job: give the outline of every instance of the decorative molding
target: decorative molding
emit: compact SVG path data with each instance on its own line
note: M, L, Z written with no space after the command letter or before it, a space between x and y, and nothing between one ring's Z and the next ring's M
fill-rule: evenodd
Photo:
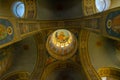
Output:
M85 16L90 15L92 15L96 13L97 11L96 12L95 0L83 0L83 11Z
M111 67L102 67L104 68L100 68L98 71L98 74L102 77L108 77L117 78L119 80L120 78L120 69Z
M118 11L113 11L108 14L106 18L105 25L106 23L106 31L107 31L109 35L114 36L120 38L120 10L116 10Z
M24 18L29 18L27 19L32 18L33 19L34 18L35 20L37 12L37 7L36 0L22 0L25 4L25 14Z
M0 17L0 25L1 25L1 29L2 31L1 31L2 33L0 33L0 34L2 34L1 36L3 39L0 40L0 48L2 48L8 46L9 45L15 43L16 41L18 41L22 39L20 38L19 30L18 30L18 27L16 27L16 25L17 23L16 23L16 19L15 18L11 18L11 17ZM6 34L6 37L3 37L3 33ZM3 30L3 27L4 27L4 30ZM5 33L4 32L5 32Z
M51 56L59 60L65 60L68 59L74 55L77 49L77 40L76 37L72 33L68 31L69 34L69 40L73 42L67 43L68 44L68 46L64 46L64 48L61 47L59 48L57 45L57 44L55 44L52 42L51 37L53 37L55 34L52 35L53 34L49 35L48 39L47 38L46 47L48 51ZM61 44L65 44L60 42L59 44L61 45ZM62 29L65 30L65 29ZM67 30L66 30L67 33ZM68 50L68 49L70 49ZM62 30L61 31L62 31ZM55 38L56 39L56 38ZM71 39L70 39L71 38ZM65 43L66 43L66 42ZM61 44L60 43L61 43Z
M89 32L84 30L81 30L80 32L80 36L79 37L80 43L78 44L80 44L79 48L80 52L79 50L80 55L79 53L81 63L83 67L85 72L89 78L91 80L101 80L99 75L97 73L92 65L92 62L91 64L88 50L88 44Z
M12 72L3 77L1 80L29 80L30 74L29 72L23 71L15 71L17 72Z
M45 66L47 58L45 46L45 37L44 32L40 32L40 33L34 35L34 36L36 43L37 47L37 51L38 53L36 62L33 72L31 73L30 80L39 80L41 76Z
M56 61L58 62L54 62L46 67L44 70L44 71L40 80L46 80L47 76L48 76L52 73L51 72L57 71L58 69L58 71L64 69L71 69L73 72L73 70L77 71L83 78L87 78L84 76L83 75L84 73L81 75L82 71L80 68L80 65L77 64L72 62L73 61Z

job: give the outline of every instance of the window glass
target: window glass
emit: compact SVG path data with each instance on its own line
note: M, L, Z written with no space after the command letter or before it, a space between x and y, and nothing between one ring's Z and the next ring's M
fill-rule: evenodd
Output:
M95 0L95 4L98 11L101 12L106 10L109 9L111 2L111 0Z
M13 5L12 10L13 8L13 12L16 17L20 17L20 18L24 16L25 11L25 7L24 3L19 1L20 2L15 2Z

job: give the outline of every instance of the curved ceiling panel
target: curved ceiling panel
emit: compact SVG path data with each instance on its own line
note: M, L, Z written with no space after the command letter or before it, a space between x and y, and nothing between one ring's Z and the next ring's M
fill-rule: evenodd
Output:
M28 37L30 38L27 38L18 43L14 44L14 49L15 47L14 52L13 56L14 54L13 61L13 62L10 68L6 73L8 73L16 71L26 71L30 73L32 73L34 69L35 64L37 59L37 50L35 41L33 37ZM32 46L31 44L32 42Z
M82 1L80 0L56 0L58 1L54 0L38 0L39 6L41 6L48 9L57 11L62 10L67 10L73 7L78 4L80 4L78 3Z
M41 79L42 80L87 80L84 75L84 74L80 68L80 65L77 64L72 62L73 61L63 61L65 62L59 61L57 61L53 63L46 67L44 71L43 72Z
M41 20L58 20L67 19L76 18L80 18L82 15L82 0L56 0L58 1L54 0L37 0L37 4L38 2L37 7L37 18Z
M95 69L97 70L102 67L113 67L120 68L120 63L119 65L120 61L120 54L119 56L120 52L119 47L119 42L106 38L101 36L94 33L90 33L89 38L87 44L88 42L88 52L89 52L92 63Z

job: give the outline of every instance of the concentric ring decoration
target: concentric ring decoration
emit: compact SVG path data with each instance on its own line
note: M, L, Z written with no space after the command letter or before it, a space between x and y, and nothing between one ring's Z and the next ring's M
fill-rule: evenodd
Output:
M0 45L5 44L3 43L11 42L9 41L13 40L14 36L14 31L12 23L6 19L0 19Z

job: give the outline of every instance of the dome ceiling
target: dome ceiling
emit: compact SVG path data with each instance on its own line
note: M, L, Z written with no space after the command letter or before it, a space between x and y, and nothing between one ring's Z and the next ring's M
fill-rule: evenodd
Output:
M44 7L51 10L62 11L60 10L65 10L69 9L73 7L82 1L80 0L38 0L40 6Z
M78 71L74 69L70 69L66 68L67 69L59 70L51 71L53 72L49 74L46 80L81 80L80 72L78 72Z
M45 70L44 70L42 75L41 80L89 80L85 78L85 76L82 71L80 67L81 66L71 61L57 61L55 62L54 62L46 67L45 66Z
M37 14L38 12L37 17L39 20L60 20L74 18L79 18L83 15L82 8L82 0L37 0Z
M37 79L46 80L89 80L87 79L79 79L84 76L80 75L81 74L85 74L85 78L87 76L88 78L92 77L95 78L90 80L94 80L98 80L97 79L96 73L94 69L95 67L96 71L103 66L111 67L119 67L120 57L118 57L120 52L120 43L116 42L112 44L112 39L111 41L105 38L105 40L103 37L93 33L89 33L88 31L82 31L82 28L89 26L91 27L88 27L93 29L93 27L94 26L99 26L95 28L94 29L95 30L102 30L103 27L105 30L105 25L102 26L102 28L98 28L103 24L97 24L99 21L107 19L105 18L107 17L103 18L105 19L97 17L98 18L96 23L94 25L94 21L89 22L90 18L92 20L94 19L90 17L84 17L86 18L82 18L85 22L81 21L80 19L77 23L77 20L71 21L72 20L64 21L65 20L59 22L55 21L55 23L51 21L49 23L49 21L44 23L43 21L33 21L33 19L28 20L28 23L26 18L24 19L18 19L18 21L11 21L15 19L10 19L10 21L15 24L13 24L15 29L15 35L14 39L11 40L16 41L20 41L21 39L21 43L15 44L15 56L13 64L8 72L12 72L17 70L21 70L23 69L29 72L32 79L30 80L39 80ZM83 2L80 0L64 0L66 1L60 0L56 1L54 0L48 1L50 0L38 0L39 3L36 4L38 4L37 9L39 10L37 16L40 20L47 19L51 20L54 19L64 19L68 18L68 19L77 17L78 19L78 15L75 14L77 14L81 15L82 14L78 14L83 10L80 11L82 5L79 5ZM36 33L33 37L25 40L24 37L28 36L35 33ZM62 28L66 28L54 31L51 35L49 35L52 31L56 29ZM86 34L81 34L81 32L85 33ZM110 26L106 25L106 28ZM69 29L70 31L66 30L64 29ZM115 44L116 48L114 48L113 44L114 46ZM49 51L46 51L46 47L47 49ZM30 10L28 6L27 4L28 9ZM36 32L39 30L39 33ZM28 5L32 7L30 4ZM17 26L18 24L18 28L16 28ZM5 38L1 38L2 40ZM4 56L6 55L2 55L0 56ZM51 64L53 65L51 68ZM107 22L108 20L104 21ZM1 34L4 35L5 33ZM34 14L34 9L33 12ZM47 14L48 16L45 15ZM46 24L45 26L43 25ZM96 20L96 16L95 19Z
M72 33L67 30L63 29L58 29L60 30L57 30L51 34L48 38L46 46L48 50L48 52L49 52L51 56L55 57L56 59L63 60L67 59L73 56L73 55L76 51L77 47L77 41L75 37Z

